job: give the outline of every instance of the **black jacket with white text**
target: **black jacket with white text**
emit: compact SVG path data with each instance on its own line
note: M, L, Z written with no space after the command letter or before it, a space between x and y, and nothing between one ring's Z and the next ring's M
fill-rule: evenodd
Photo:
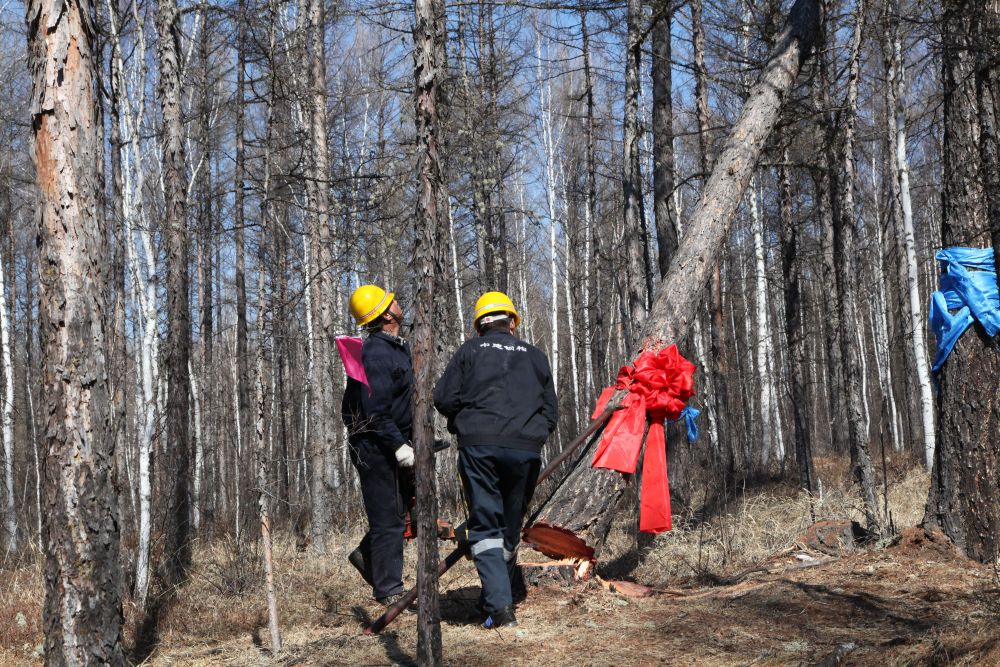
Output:
M435 387L433 396L436 409L448 419L448 430L458 436L458 446L489 445L534 451L538 452L556 425L558 417L558 405L548 359L542 351L503 330L493 330L482 336L466 341L456 352Z

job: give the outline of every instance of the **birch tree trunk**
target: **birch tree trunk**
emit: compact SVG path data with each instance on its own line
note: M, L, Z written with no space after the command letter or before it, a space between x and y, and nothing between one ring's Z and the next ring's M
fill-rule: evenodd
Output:
M932 466L935 444L934 405L925 340L925 323L922 311L912 209L909 184L909 167L907 155L907 135L905 62L902 49L899 25L900 19L900 0L891 0L890 23L887 33L887 49L890 54L889 77L886 88L888 112L894 120L895 131L890 138L893 149L890 153L890 162L894 170L892 187L894 219L902 236L902 245L905 252L906 279L905 286L909 305L908 312L910 317L908 339L911 344L919 389L925 464L929 470Z
M751 91L740 117L731 132L666 277L661 284L651 311L632 350L634 356L649 347L686 339L704 294L709 273L722 248L736 209L742 197L764 144L777 121L784 102L810 52L818 30L818 9L816 0L796 0L760 79ZM597 441L596 437L581 455L573 469L533 516L524 537L527 544L560 543L565 555L596 556L604 543L613 513L625 487L625 480L620 473L590 467Z
M96 79L100 60L94 52L94 7L88 0L68 5L42 0L29 0L26 10L29 58L33 79L31 115L36 182L39 190L40 312L46 423L45 436L45 601L44 605L45 657L47 665L124 664L121 642L122 608L114 442L111 431L106 358L107 243L103 223L102 179L103 147L100 137Z
M2 352L3 376L3 392L2 415L4 458L6 552L16 553L19 543L14 488L14 425L13 420L14 398L14 371L11 350L10 319L8 315L8 291L5 277L6 271L0 259L0 352Z

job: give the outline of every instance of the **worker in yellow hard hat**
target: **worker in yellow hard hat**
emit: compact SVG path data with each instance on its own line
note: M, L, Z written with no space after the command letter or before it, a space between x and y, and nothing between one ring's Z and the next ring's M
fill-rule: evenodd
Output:
M449 431L458 435L459 469L468 505L467 537L483 588L479 606L485 617L483 627L492 628L516 625L514 610L515 555L524 515L540 471L542 446L557 425L558 405L550 365L544 352L515 336L521 317L508 295L496 291L483 294L476 303L473 322L479 337L467 340L456 352L435 387L433 396L436 409L447 418Z
M362 358L367 384L352 378L348 379L342 406L342 415L349 434L351 460L359 475L363 501L370 527L359 546L348 558L373 587L373 595L381 604L392 605L402 593L403 544L406 504L410 494L400 489L409 476L402 469L413 468L414 453L411 443L413 375L410 349L400 334L404 321L403 312L393 293L374 285L364 285L353 292L349 304L350 313L367 334L362 344Z

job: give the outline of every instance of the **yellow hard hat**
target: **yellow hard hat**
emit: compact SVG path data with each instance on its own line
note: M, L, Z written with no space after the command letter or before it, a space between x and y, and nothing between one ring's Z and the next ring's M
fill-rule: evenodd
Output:
M350 297L349 308L351 314L359 326L364 326L375 320L388 310L394 299L394 293L388 292L375 285L363 285L355 290Z
M474 323L478 323L479 319L490 314L503 312L512 315L516 327L520 322L520 317L512 301L504 292L492 291L484 294L478 299L475 305Z

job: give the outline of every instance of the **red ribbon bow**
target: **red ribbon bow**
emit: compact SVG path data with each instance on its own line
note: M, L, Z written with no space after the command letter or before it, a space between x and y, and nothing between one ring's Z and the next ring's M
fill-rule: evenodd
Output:
M664 430L664 420L677 420L693 393L693 375L696 367L681 355L675 344L657 351L646 350L633 363L620 369L615 386L605 388L599 398L592 420L602 413L615 390L626 388L629 392L623 400L623 409L615 412L607 425L592 462L592 467L606 468L629 474L635 473L648 418L649 425L643 462L640 514L640 530L649 534L671 530L671 516Z

